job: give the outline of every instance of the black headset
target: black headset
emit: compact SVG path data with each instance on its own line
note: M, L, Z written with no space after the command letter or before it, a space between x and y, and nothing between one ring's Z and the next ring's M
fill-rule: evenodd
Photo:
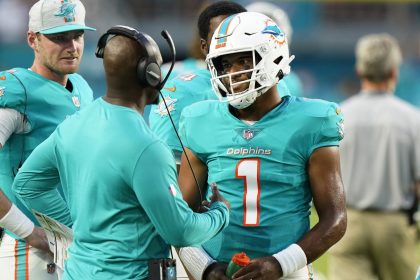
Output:
M156 58L161 57L158 46L152 38L146 34L139 32L133 28L126 26L118 25L111 28L104 34L100 38L95 53L96 57L103 58L104 54L104 49L109 39L108 39L110 35L122 35L134 39L142 46L143 46L147 53L147 57L140 59L137 66L137 74L138 78L142 84L153 87L159 90L161 98L164 104L173 127L183 150L192 173L200 195L200 199L204 199L195 174L185 149L173 120L169 109L161 90L169 78L175 64L176 58L176 51L174 43L168 31L162 30L161 35L167 42L170 48L172 55L171 65L165 78L161 82L161 70Z
M161 82L162 75L160 67L161 59L160 51L156 43L149 35L142 33L131 27L120 25L118 25L111 28L104 34L100 37L97 46L95 53L96 57L103 58L105 47L111 35L121 35L136 40L143 48L146 52L146 56L140 59L137 64L137 77L140 83L144 86L148 86L160 90L163 86L164 83Z

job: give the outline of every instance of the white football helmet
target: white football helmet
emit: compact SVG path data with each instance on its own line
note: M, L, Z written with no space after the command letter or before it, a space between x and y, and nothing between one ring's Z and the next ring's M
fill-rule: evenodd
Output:
M220 101L228 103L239 110L248 107L255 101L257 97L264 93L269 89L277 84L279 80L290 73L290 63L294 58L294 56L289 56L289 50L287 40L285 35L272 19L262 14L253 12L244 12L227 17L224 21L222 21L214 33L206 60L212 76L211 82L214 90ZM253 63L253 68L237 72L224 74L220 66L220 58L225 55L246 52L252 53ZM250 78L247 80L233 83L231 77L247 73ZM244 83L249 83L248 89L241 92L235 92L233 87ZM229 85L225 85L222 80L227 78L230 80Z
M263 1L258 2L254 2L247 6L246 5L246 10L252 12L256 12L261 13L273 19L276 23L286 35L289 46L292 40L293 29L291 25L289 17L285 11L276 5L272 3Z

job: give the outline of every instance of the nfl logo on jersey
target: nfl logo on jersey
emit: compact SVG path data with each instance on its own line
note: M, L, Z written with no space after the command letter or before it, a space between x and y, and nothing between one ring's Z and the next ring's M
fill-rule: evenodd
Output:
M255 137L260 133L262 129L260 128L240 128L236 128L235 130L241 137L247 141L249 141Z
M254 133L253 130L249 129L246 129L244 130L242 135L244 139L249 140L253 138L254 137Z
M74 105L79 108L80 106L80 101L78 97L77 96L73 96L72 99Z

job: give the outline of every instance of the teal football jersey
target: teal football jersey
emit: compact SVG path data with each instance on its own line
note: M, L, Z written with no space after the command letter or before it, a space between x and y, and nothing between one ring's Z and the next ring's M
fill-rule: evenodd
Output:
M169 256L169 244L176 246L187 246L196 245L206 241L224 228L229 223L228 208L222 203L218 202L213 204L210 211L202 214L194 213L183 199L178 186L174 159L169 148L152 133L139 113L131 108L111 104L99 98L90 107L75 114L59 125L56 131L45 141L38 146L24 164L15 179L14 189L28 206L59 220L65 207L50 182L59 178L62 184L73 224L74 240L69 249L69 257L65 268L64 279L147 279L147 261L151 259L165 258Z
M294 96L303 97L304 96L303 92L303 88L302 83L299 77L296 73L292 71L288 75L283 78L284 82L286 85L288 89L290 94L288 94Z
M180 133L186 147L192 150L199 159L208 166L208 184L215 182L224 196L231 204L230 224L225 230L202 246L211 256L219 261L228 262L234 253L244 252L252 258L271 255L298 241L309 229L310 204L312 199L307 170L308 160L314 150L320 147L338 145L343 136L342 125L343 118L336 104L320 100L313 100L297 97L285 96L282 103L253 125L249 125L234 117L229 111L227 105L216 101L206 101L194 104L184 109L180 122Z
M170 114L178 131L179 127L179 120L183 109L188 106L197 102L205 100L216 100L217 97L212 88L210 80L211 80L211 74L206 68L195 73L186 73L178 75L177 77L169 82L162 91L166 103L168 107L167 110L162 99L160 99L159 104L152 106L149 118L149 123L151 128L159 138L166 142L168 146L172 149L176 156L178 158L182 152L182 148L178 138L168 116L168 110ZM278 83L278 90L281 96L290 95L290 92L283 80Z
M61 85L27 69L19 68L15 68L0 73L0 107L12 108L25 115L30 127L29 132L22 134L12 134L0 151L0 188L5 192L9 199L25 212L26 215L35 221L33 215L15 197L11 189L14 176L19 166L40 143L46 139L65 118L73 114L92 102L93 98L92 90L84 79L79 74L73 74L69 75L69 79L73 87L71 92Z
M204 60L196 59L191 57L183 60L179 61L176 62L172 71L170 74L170 78L168 79L172 79L181 75L192 74L197 73L195 72L207 69L207 65ZM165 76L168 72L170 68L171 64L172 63L166 63L161 66L163 76Z
M179 156L182 152L182 148L177 137L168 115L168 111L170 113L175 125L177 130L182 109L194 103L205 100L217 99L217 98L212 89L210 82L211 77L210 72L206 69L193 73L184 73L167 83L162 91L163 96L169 110L167 110L165 106L164 101L160 98L159 104L151 106L149 121L150 126L153 132L162 140L174 151L175 155Z

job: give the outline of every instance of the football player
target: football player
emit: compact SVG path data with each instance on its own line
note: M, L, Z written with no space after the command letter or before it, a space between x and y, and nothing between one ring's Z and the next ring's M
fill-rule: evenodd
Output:
M85 25L85 8L79 0L58 1L40 0L33 5L29 12L29 27L27 35L27 42L34 52L34 61L30 68L14 68L0 73L0 188L10 200L34 222L36 217L17 199L11 190L13 180L17 171L33 150L54 131L57 126L67 117L73 114L92 102L93 98L92 91L85 79L76 73L82 58L84 46L84 31L94 29ZM0 264L1 278L6 280L13 279L57 279L57 273L47 273L47 265L53 261L48 254L30 246L17 235L10 231L6 230L0 246ZM17 225L22 221L14 220ZM16 225L10 225L13 229Z
M231 203L230 224L225 230L198 248L182 248L180 252L181 259L196 279L228 279L224 274L228 262L235 253L244 252L252 259L251 263L233 275L234 279L300 279L311 279L311 269L309 264L324 253L343 236L346 228L346 217L343 187L341 178L338 145L343 136L342 124L343 118L337 105L330 102L290 96L280 97L276 84L291 71L289 64L292 60L285 35L273 20L259 13L245 12L225 18L214 32L207 59L212 77L212 86L219 99L200 102L183 109L180 121L180 133L186 147L186 151L200 187L208 195L209 185L215 181L223 194ZM178 178L184 197L192 208L196 208L202 199L184 153ZM310 230L309 218L312 200L320 221Z

